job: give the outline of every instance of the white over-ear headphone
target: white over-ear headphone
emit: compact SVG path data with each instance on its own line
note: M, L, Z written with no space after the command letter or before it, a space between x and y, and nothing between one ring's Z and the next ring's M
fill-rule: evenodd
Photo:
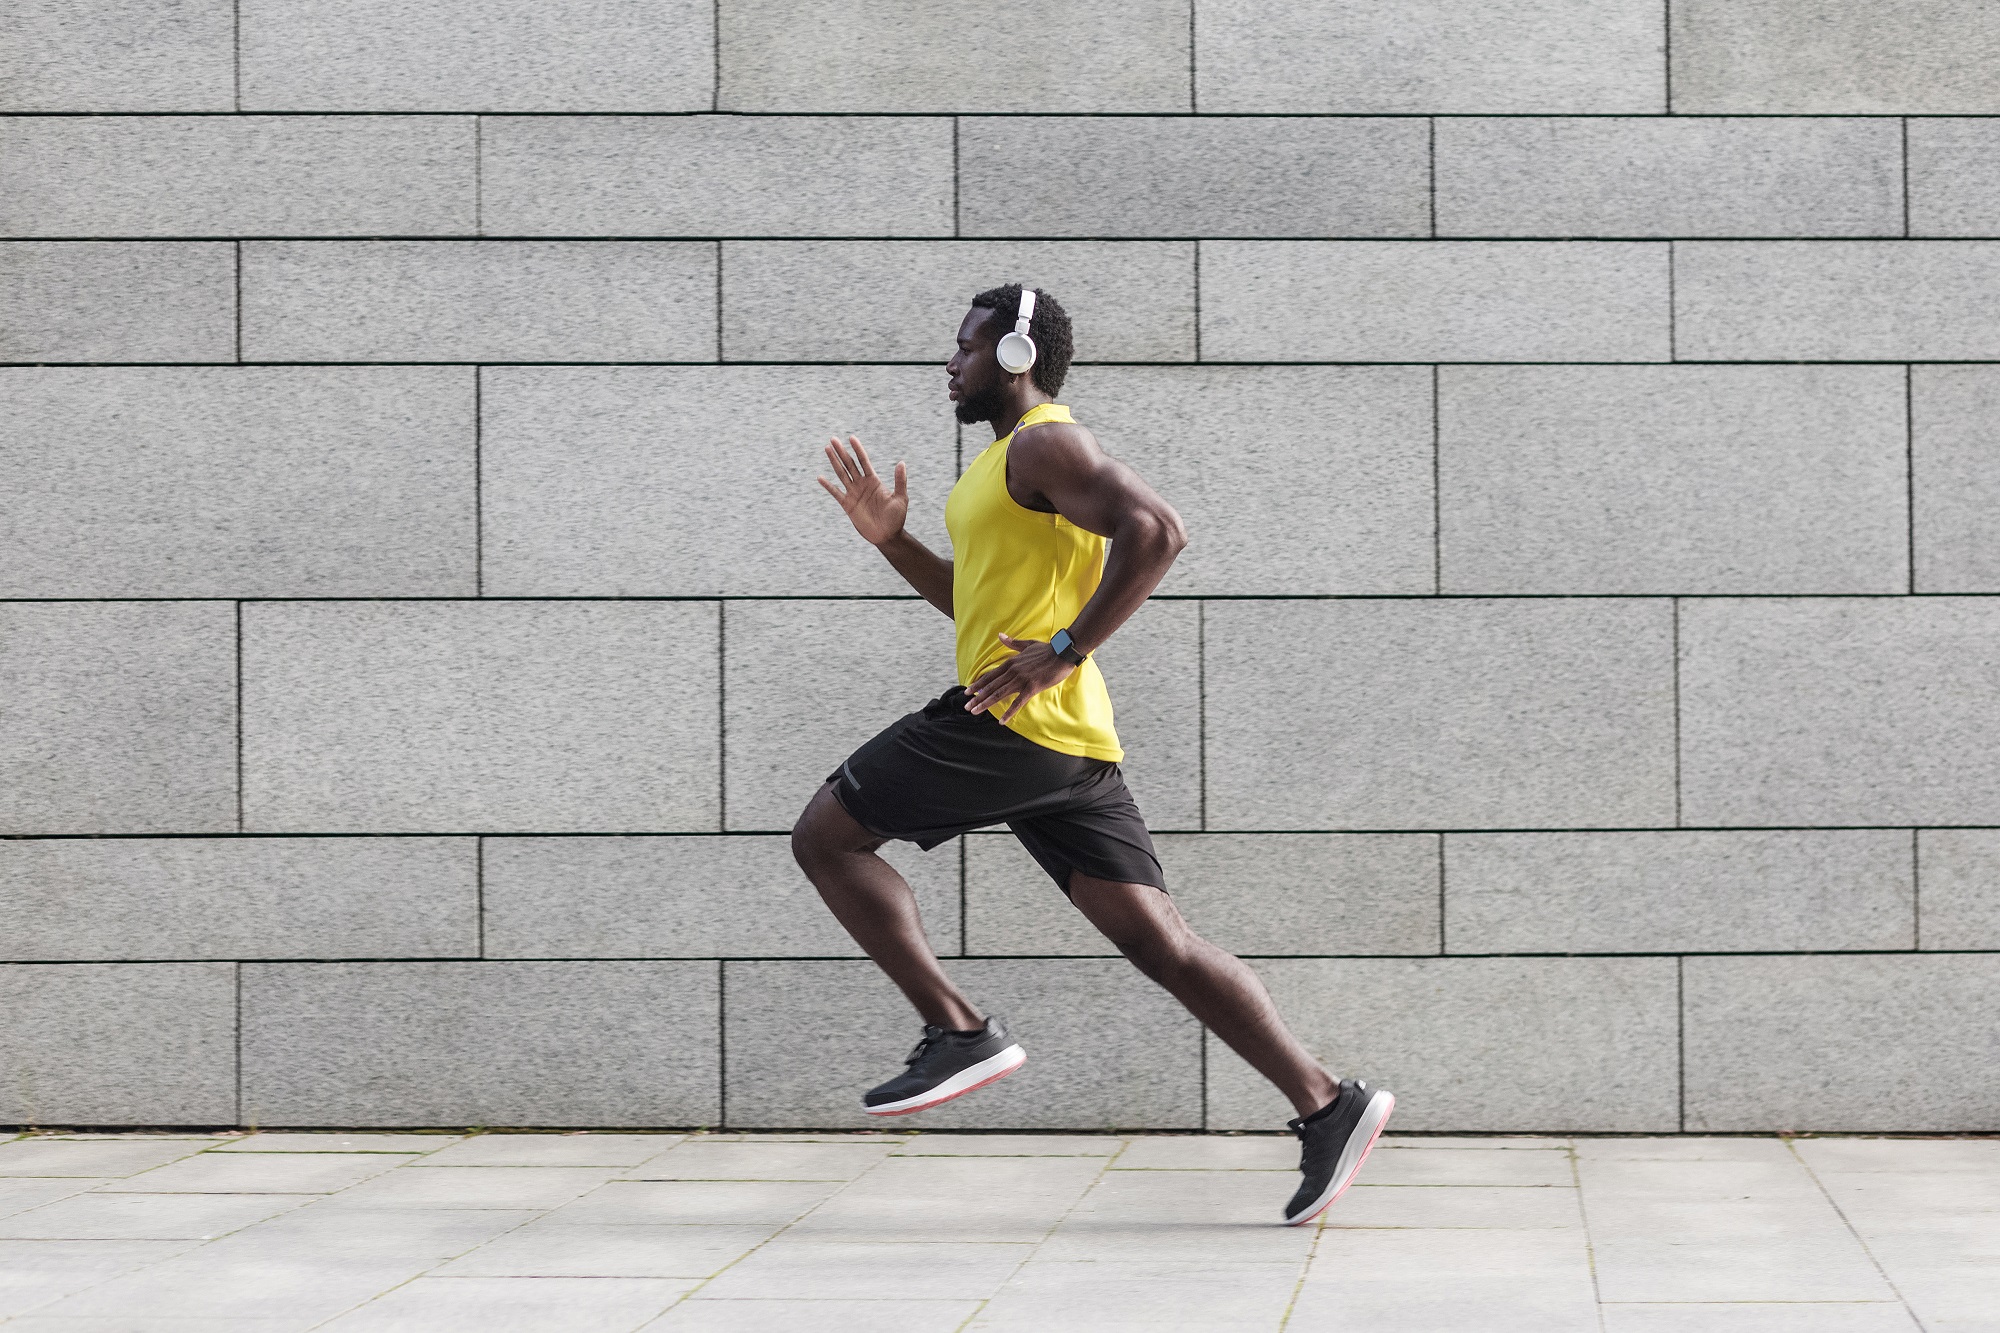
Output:
M1036 290L1023 286L1021 294L1015 328L1001 337L996 346L996 358L1003 369L1011 374L1025 373L1035 364L1038 352L1029 332L1036 301Z

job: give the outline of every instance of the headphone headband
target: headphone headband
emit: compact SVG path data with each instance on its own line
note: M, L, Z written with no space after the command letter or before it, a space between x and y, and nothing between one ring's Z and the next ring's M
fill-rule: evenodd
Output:
M1035 289L1024 286L1020 298L1015 331L1024 335L1028 335L1037 298Z

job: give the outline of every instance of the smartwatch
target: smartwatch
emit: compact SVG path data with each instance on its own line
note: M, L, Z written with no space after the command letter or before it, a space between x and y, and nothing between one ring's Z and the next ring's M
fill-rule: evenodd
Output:
M1050 641L1050 646L1057 656L1075 666L1082 666L1089 656L1077 648L1072 640L1069 629L1065 628L1057 631Z

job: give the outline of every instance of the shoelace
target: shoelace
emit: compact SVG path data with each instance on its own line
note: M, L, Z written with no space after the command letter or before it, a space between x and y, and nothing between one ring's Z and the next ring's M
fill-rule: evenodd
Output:
M925 1025L924 1035L905 1059L906 1066L911 1066L920 1061L931 1047L942 1040L945 1034L943 1029L932 1025Z

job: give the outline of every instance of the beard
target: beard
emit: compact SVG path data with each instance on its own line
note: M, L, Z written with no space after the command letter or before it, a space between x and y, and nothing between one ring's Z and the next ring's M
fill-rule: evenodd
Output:
M981 421L989 421L1001 415L1006 406L1000 384L990 384L983 389L962 397L953 404L955 419L962 424L971 424Z

